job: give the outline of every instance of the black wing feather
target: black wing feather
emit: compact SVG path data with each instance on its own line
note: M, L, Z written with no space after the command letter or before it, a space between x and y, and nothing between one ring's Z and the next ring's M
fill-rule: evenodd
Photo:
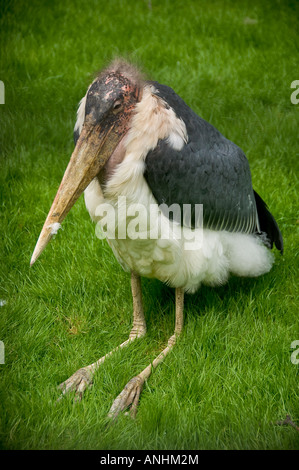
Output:
M267 205L259 195L254 191L258 215L260 224L260 228L261 232L263 232L267 234L270 243L271 249L273 246L274 243L276 247L283 255L283 239L277 223L273 216L268 209Z

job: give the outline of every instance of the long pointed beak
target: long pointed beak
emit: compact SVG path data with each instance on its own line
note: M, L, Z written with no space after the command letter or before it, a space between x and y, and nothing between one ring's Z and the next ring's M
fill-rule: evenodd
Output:
M30 263L31 267L37 259L53 236L53 227L59 227L59 225L52 224L60 224L84 190L105 164L113 152L119 140L119 135L113 131L113 127L103 129L100 125L89 125L85 124L65 172L62 180L35 247Z

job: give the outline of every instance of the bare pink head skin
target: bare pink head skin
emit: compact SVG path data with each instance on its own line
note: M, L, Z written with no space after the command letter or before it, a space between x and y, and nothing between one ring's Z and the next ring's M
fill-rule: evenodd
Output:
M40 234L31 259L30 266L34 263L53 236L53 224L60 224L90 182L99 175L130 128L130 122L136 105L142 95L142 81L138 72L134 67L120 60L115 60L111 65L99 74L88 89L86 99L84 124L58 190Z

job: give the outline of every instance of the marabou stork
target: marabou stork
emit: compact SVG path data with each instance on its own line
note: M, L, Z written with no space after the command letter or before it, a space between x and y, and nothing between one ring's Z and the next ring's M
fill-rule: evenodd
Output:
M183 301L185 292L195 292L202 283L211 286L225 284L230 274L252 277L262 275L270 270L274 259L270 249L275 244L278 250L283 251L283 240L277 224L261 197L253 190L248 162L242 150L222 135L217 129L193 112L171 88L154 81L144 80L136 68L122 59L116 59L94 79L79 105L74 132L75 148L31 258L33 264L80 195L84 191L85 203L92 219L101 224L114 254L123 267L131 273L131 287L133 299L133 327L126 341L91 365L81 368L60 385L62 395L73 390L77 399L81 399L83 392L92 382L94 372L113 352L145 334L146 325L143 311L140 276L156 278L175 288L176 314L174 334L169 338L167 346L150 365L128 383L112 405L109 415L113 417L131 405L131 415L135 414L142 386L153 370L171 350L183 328ZM136 236L128 236L128 226L142 205L143 211L138 221L143 230ZM115 209L116 221L103 216L101 208L108 206ZM191 206L188 218L182 217L182 211L164 210L173 206L180 209ZM201 204L203 209L202 217L197 218L195 206ZM116 229L116 234L106 229L110 222ZM196 239L196 245L188 246L190 239ZM156 236L151 236L154 229Z

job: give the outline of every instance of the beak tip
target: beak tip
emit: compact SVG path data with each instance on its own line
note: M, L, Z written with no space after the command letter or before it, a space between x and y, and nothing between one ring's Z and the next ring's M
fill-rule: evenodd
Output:
M37 250L34 250L34 251L31 258L30 262L30 266L31 268L37 259L39 255L40 254L36 254L35 251Z
M40 234L39 238L37 242L30 261L30 268L34 264L39 257L42 252L51 239L53 234L51 228L51 226L47 226L46 222Z

